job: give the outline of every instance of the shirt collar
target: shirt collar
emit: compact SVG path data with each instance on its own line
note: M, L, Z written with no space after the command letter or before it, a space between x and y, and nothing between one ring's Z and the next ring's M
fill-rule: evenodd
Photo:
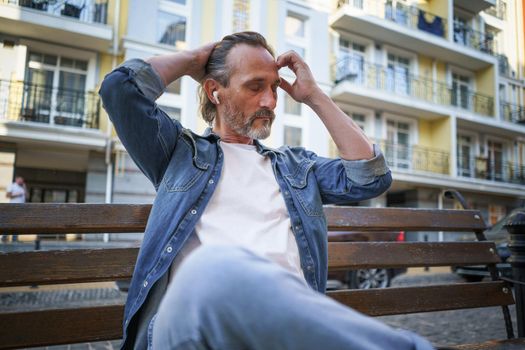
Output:
M254 144L256 147L258 153L264 155L267 153L277 153L282 154L283 152L278 149L272 148L264 145L258 140L254 139ZM211 138L215 140L219 140L220 136L214 133L213 132L211 127L207 127L202 136L206 138Z

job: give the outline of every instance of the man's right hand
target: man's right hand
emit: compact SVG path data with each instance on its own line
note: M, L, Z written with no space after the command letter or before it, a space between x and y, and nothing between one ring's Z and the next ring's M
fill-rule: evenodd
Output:
M146 61L151 64L163 80L165 86L167 86L184 75L188 75L198 82L201 82L205 74L205 67L212 51L217 43L213 42L197 48L196 49L179 52L172 54L156 56L150 58Z

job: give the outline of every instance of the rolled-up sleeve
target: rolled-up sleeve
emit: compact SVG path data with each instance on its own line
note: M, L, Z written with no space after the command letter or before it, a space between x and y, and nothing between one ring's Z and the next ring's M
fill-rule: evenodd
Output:
M368 160L347 160L341 159L346 172L347 178L356 184L365 185L373 182L380 176L387 174L389 170L388 166L379 146L375 144L373 145L374 157Z

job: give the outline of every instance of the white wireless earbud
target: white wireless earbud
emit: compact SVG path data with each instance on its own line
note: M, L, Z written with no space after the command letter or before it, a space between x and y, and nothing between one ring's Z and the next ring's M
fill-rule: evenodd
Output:
M220 102L218 96L218 91L213 91L212 95L213 95L214 98L216 103L219 104L220 104Z

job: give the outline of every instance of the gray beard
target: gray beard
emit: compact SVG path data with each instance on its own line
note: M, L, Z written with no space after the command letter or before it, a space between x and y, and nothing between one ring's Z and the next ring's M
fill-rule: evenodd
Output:
M273 120L274 116L272 111L272 118L269 123L264 124L261 128L256 128L252 126L254 120L263 113L255 112L249 119L245 121L244 114L238 111L234 111L230 106L227 106L224 121L233 131L242 136L248 137L252 139L262 140L268 138L271 132L271 127Z

